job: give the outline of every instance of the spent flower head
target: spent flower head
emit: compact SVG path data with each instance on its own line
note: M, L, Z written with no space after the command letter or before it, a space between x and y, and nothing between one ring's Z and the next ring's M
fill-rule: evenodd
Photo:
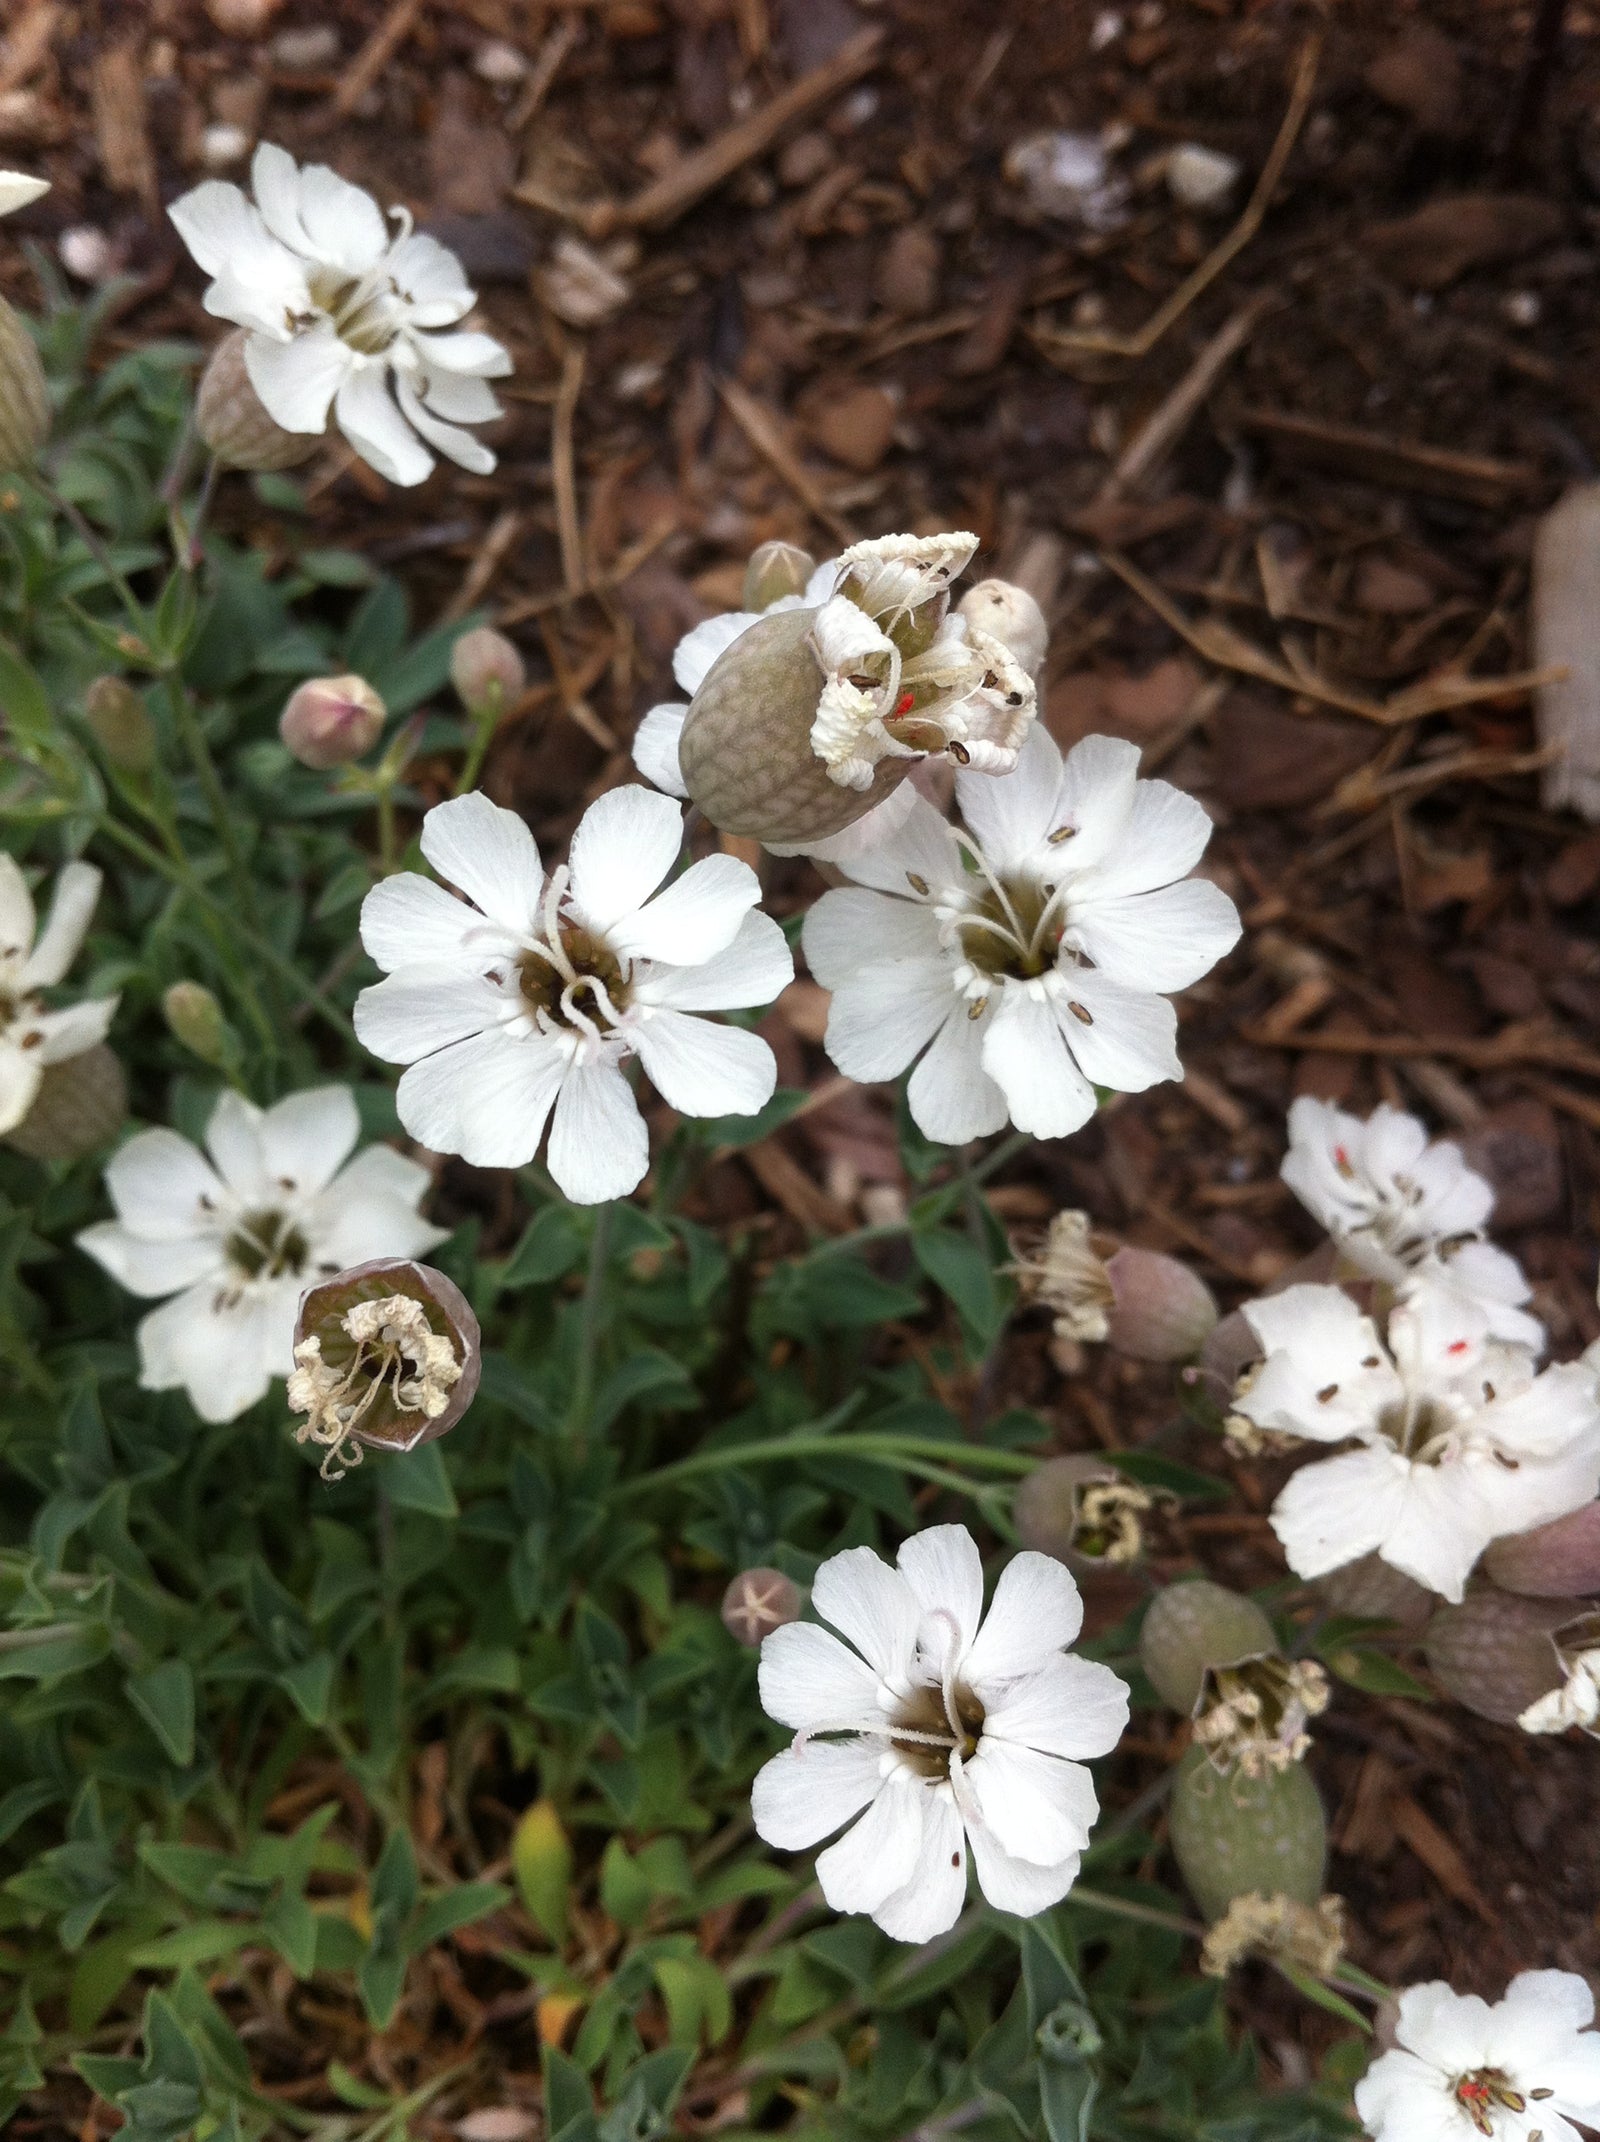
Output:
M1310 1748L1309 1720L1327 1708L1330 1687L1325 1670L1314 1661L1291 1661L1275 1651L1231 1665L1207 1668L1193 1726L1195 1741L1205 1748L1216 1768L1256 1778L1303 1760Z
M287 1381L289 1407L308 1416L296 1429L296 1439L324 1446L323 1477L338 1478L343 1467L360 1462L363 1446L408 1453L456 1426L475 1394L482 1362L478 1322L464 1296L443 1273L409 1260L381 1259L362 1264L308 1289L295 1324L294 1368Z
M208 180L173 203L171 218L196 262L213 278L204 297L207 311L247 330L244 367L265 411L286 433L321 434L331 417L354 450L383 476L400 485L419 484L435 466L430 446L473 473L489 473L495 456L465 427L495 419L502 409L486 382L511 372L511 357L493 337L457 327L476 301L456 257L435 239L415 232L407 209L390 210L394 231L373 198L321 164L299 167L284 149L263 142L252 162L253 201L231 182Z
M1254 1890L1232 1900L1223 1916L1208 1929L1201 1949L1200 1968L1205 1975L1222 1978L1248 1958L1259 1957L1291 1965L1324 1979L1336 1973L1345 1951L1345 1918L1343 1900L1333 1895L1322 1896L1313 1907L1281 1894L1268 1895Z
M1036 1302L1053 1313L1053 1330L1058 1338L1079 1342L1103 1342L1107 1336L1114 1294L1106 1262L1094 1248L1092 1223L1087 1213L1066 1208L1053 1216L1039 1241L1021 1245L1009 1270L1016 1279L1024 1302Z
M1527 2142L1580 2142L1571 2122L1600 2123L1600 2035L1589 2028L1594 2018L1594 1996L1584 1979L1569 1971L1543 1970L1518 1974L1501 2000L1492 2005L1475 1995L1459 1995L1441 1980L1409 1987L1399 1997L1395 2048L1375 2060L1355 2089L1356 2111L1373 2142Z
M39 1093L45 1070L89 1051L104 1040L119 1000L114 996L92 999L57 1009L48 1009L42 992L61 982L79 953L103 883L98 868L71 861L59 872L44 927L40 930L33 898L16 860L0 852L0 1135L21 1125Z

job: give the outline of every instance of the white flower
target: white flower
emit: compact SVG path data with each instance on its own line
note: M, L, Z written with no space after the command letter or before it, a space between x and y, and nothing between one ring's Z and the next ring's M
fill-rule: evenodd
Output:
M253 202L232 183L208 180L173 203L171 218L198 265L214 278L204 297L207 311L249 330L244 359L251 383L269 415L287 432L322 433L330 411L349 444L378 472L399 485L419 484L435 466L428 445L475 473L492 471L496 457L461 426L488 421L502 412L486 381L511 372L511 357L496 340L480 332L449 332L476 302L455 256L430 236L416 234L404 208L391 211L399 230L392 235L375 200L322 165L298 168L285 150L263 142L252 161Z
M143 1319L138 1329L142 1387L155 1391L183 1387L203 1421L230 1421L263 1396L273 1378L291 1374L299 1298L313 1281L378 1256L418 1256L447 1232L423 1220L416 1209L430 1182L427 1170L382 1144L349 1157L360 1135L356 1104L347 1087L329 1086L293 1094L264 1112L230 1091L219 1098L205 1131L206 1154L168 1128L141 1131L119 1150L106 1170L106 1184L118 1217L81 1232L76 1241L128 1290L143 1297L173 1296Z
M50 181L19 172L0 170L0 218L30 205L50 190Z
M0 853L0 1134L16 1128L26 1117L38 1093L44 1069L81 1054L104 1040L117 1005L117 996L94 999L57 1010L47 1010L38 992L61 981L76 958L89 925L102 883L100 871L79 861L67 864L60 872L43 931L38 930L34 903L20 868L11 856Z
M1579 1362L1535 1372L1530 1351L1491 1339L1484 1314L1458 1291L1421 1279L1388 1316L1386 1341L1350 1297L1334 1286L1299 1285L1244 1306L1243 1313L1267 1355L1235 1396L1236 1410L1257 1427L1326 1443L1354 1442L1358 1448L1299 1469L1280 1494L1270 1519L1293 1570L1310 1579L1372 1553L1449 1600L1460 1601L1467 1575L1490 1540L1539 1525L1588 1501L1600 1483L1600 1399L1592 1373Z
M1027 1916L1046 1910L1070 1890L1099 1807L1084 1759L1114 1748L1127 1720L1127 1689L1107 1667L1065 1654L1082 1624L1082 1604L1070 1573L1049 1556L1024 1550L1006 1566L984 1617L982 1560L966 1528L947 1524L908 1539L892 1569L867 1547L853 1548L822 1563L811 1594L817 1611L850 1641L802 1621L776 1629L762 1646L759 1687L766 1712L798 1732L790 1748L766 1764L754 1782L753 1809L757 1834L779 1850L805 1851L847 1823L852 1826L816 1860L822 1893L835 1911L867 1912L886 1933L907 1942L925 1942L953 1925L964 1904L968 1844L984 1895L995 1908Z
M751 1033L689 1015L767 1004L793 977L793 961L779 926L755 909L760 883L747 865L721 853L699 861L659 892L681 849L683 812L670 798L628 786L599 797L572 838L570 864L545 874L532 836L520 818L476 792L435 807L425 818L420 842L426 859L466 900L415 874L394 875L369 892L362 910L362 943L389 978L361 994L354 1016L361 1041L384 1059L410 1065L397 1090L400 1120L422 1144L481 1166L519 1166L532 1159L550 1118L549 1169L566 1196L584 1204L625 1196L649 1165L646 1128L621 1064L632 1054L670 1105L685 1115L754 1114L774 1093L777 1066L768 1045Z
M1570 2121L1600 2122L1600 2036L1588 2029L1594 2017L1594 1998L1584 1979L1569 1971L1527 1971L1515 1977L1502 2000L1492 2006L1477 1996L1460 1996L1441 1980L1410 1987L1400 1995L1395 2049L1378 2058L1355 2088L1356 2110L1373 2142L1534 2142L1581 2142Z
M958 798L974 839L958 834L928 804L916 799L903 825L840 866L857 886L826 892L807 915L803 941L812 973L833 995L825 1045L839 1070L862 1081L891 1080L919 1058L907 1089L912 1116L927 1136L957 1145L1011 1123L1041 1138L1067 1135L1094 1114L1096 1086L1132 1092L1183 1074L1175 1050L1176 1014L1161 993L1193 983L1236 943L1241 927L1231 900L1207 880L1184 880L1206 846L1211 822L1198 802L1164 782L1137 780L1138 748L1107 736L1086 738L1065 758L1043 727L1033 728L1014 774L997 780L958 775Z
M1538 1699L1519 1715L1518 1725L1529 1734L1562 1733L1575 1726L1600 1739L1600 1648L1596 1648L1596 1617L1588 1612L1550 1635L1557 1662L1567 1677L1563 1684Z

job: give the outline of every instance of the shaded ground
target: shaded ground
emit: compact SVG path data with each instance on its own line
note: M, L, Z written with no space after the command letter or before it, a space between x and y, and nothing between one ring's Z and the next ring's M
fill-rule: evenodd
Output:
M264 134L405 202L462 253L517 364L496 472L392 493L335 449L311 469L316 536L404 566L423 615L486 607L519 638L534 682L492 750L484 785L558 841L588 798L625 775L637 715L670 691L670 648L690 623L734 602L748 549L778 535L814 548L891 528L972 527L988 569L1026 580L1052 615L1047 719L1061 739L1110 727L1210 807L1220 828L1207 866L1246 913L1245 945L1183 1005L1187 1085L1117 1104L1076 1141L1033 1154L997 1200L1020 1225L1071 1201L1139 1240L1189 1253L1230 1301L1274 1278L1313 1238L1275 1174L1291 1095L1410 1105L1461 1138L1500 1188L1499 1232L1532 1273L1560 1355L1596 1337L1600 835L1539 807L1526 672L1526 590L1536 514L1600 456L1597 404L1600 21L1574 3L1543 122L1506 143L1530 9L1487 0L1320 9L1240 0L851 7L850 0L625 0L558 11L501 0L103 5L16 0L0 65L0 156L53 177L55 193L9 229L139 282L116 336L213 333L158 205L197 178L219 125ZM1530 1962L1600 1973L1593 1749L1530 1743L1444 1709L1341 1693L1317 1747L1360 1963L1391 1980L1441 1975L1488 1991ZM903 1190L887 1097L836 1083L821 1051L822 996L802 980L767 1022L784 1079L818 1094L800 1123L717 1171L710 1220L767 1215L775 1247L885 1213ZM1062 1447L1135 1440L1170 1424L1164 1379L1106 1358L1065 1379L1024 1331L1001 1379L1057 1422ZM883 37L856 73L674 221L630 221L626 204L876 23ZM1109 230L1089 232L1007 175L1008 152L1043 130L1111 128L1127 202ZM1282 1570L1266 1521L1271 1468L1238 1466L1229 1511L1174 1527L1166 1565L1259 1584ZM1289 113L1296 74L1307 90L1284 178L1256 235L1140 357L1084 345L1144 323L1229 230ZM1230 204L1201 213L1174 203L1165 161L1185 141L1227 152L1243 169ZM1321 2029L1248 1979L1240 1991L1289 2076ZM219 511L263 545L287 547L296 530L233 482ZM810 898L809 865L766 862L776 909ZM1128 1781L1153 1776L1165 1722L1145 1720ZM1235 634L1223 668L1193 644L1221 621Z

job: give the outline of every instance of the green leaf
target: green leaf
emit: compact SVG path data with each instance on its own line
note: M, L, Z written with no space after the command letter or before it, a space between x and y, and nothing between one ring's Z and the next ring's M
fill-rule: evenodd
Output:
M1348 1645L1339 1647L1322 1654L1328 1667L1341 1681L1368 1694L1401 1697L1429 1704L1436 1700L1434 1692L1385 1653L1372 1647Z
M462 1927L497 1910L510 1899L512 1892L502 1884L480 1881L461 1884L441 1892L427 1901L415 1915L406 1931L405 1944L408 1953L417 1953Z
M575 2122L594 2116L594 2100L588 2080L583 2071L573 2060L553 2046L545 2045L542 2050L547 2133L552 2139L566 2132Z
M1231 1492L1227 1484L1212 1476L1148 1450L1118 1450L1104 1453L1106 1461L1139 1485L1168 1491L1183 1501L1225 1502Z
M326 1721L335 1671L335 1661L329 1653L318 1653L282 1671L278 1676L279 1684L288 1694L307 1723L317 1727Z
M649 1399L657 1410L680 1410L698 1402L694 1387L684 1367L670 1355L653 1348L642 1348L621 1363L604 1381L596 1395L589 1433L603 1434L627 1407Z
M9 734L23 750L34 749L47 745L54 739L58 726L49 695L38 676L6 641L0 639L0 715Z
M558 1946L565 1941L573 1860L572 1847L553 1802L542 1800L525 1809L514 1832L511 1851L512 1867L524 1906L539 1928Z
M1328 2012L1352 2024L1369 2038L1372 2034L1372 2024L1352 2004L1331 1988L1297 1965L1285 1959L1276 1959L1278 1971L1307 1999Z
M703 1119L696 1120L695 1130L709 1147L745 1148L769 1137L794 1117L810 1098L807 1090L779 1087L762 1109L753 1115Z
M436 1442L403 1456L389 1456L378 1461L384 1465L391 1499L395 1506L415 1510L436 1518L449 1519L459 1516L459 1507L449 1481L440 1447Z
M1014 1299L1014 1287L997 1276L988 1252L965 1233L943 1228L916 1231L911 1242L918 1263L954 1304L962 1320L970 1352L985 1354L998 1336Z
M553 1282L579 1266L587 1255L587 1236L575 1212L566 1205L549 1204L535 1214L499 1276L500 1286L507 1290Z
M195 1759L195 1689L192 1671L186 1661L171 1658L142 1676L132 1678L126 1683L129 1699L151 1728L171 1760L184 1769Z

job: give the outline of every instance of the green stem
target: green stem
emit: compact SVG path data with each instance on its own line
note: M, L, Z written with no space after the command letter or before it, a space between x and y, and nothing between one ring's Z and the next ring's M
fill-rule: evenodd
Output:
M41 475L34 473L33 480L35 486L52 506L69 524L100 567L121 602L140 645L144 646L148 621L144 610L126 578L116 566L103 540L79 508Z
M798 1433L705 1451L621 1483L616 1491L621 1497L676 1484L704 1473L756 1463L825 1456L880 1458L903 1464L963 1493L988 1492L945 1468L952 1463L965 1463L989 1468L1015 1478L1034 1471L1038 1461L1015 1452L935 1438L864 1434L814 1434Z
M200 783L220 846L226 856L242 915L251 929L259 935L261 928L254 881L236 835L228 801L205 735L187 688L174 669L167 672L166 680L183 742Z
M386 784L378 791L377 806L380 870L383 877L391 876L398 867L396 843L397 834L394 790L392 785Z
M596 1207L581 1308L578 1354L566 1427L567 1436L581 1442L587 1431L592 1411L610 1235L612 1205L609 1201Z
M498 686L493 697L473 714L473 732L453 792L458 797L474 787L499 723L502 710Z

